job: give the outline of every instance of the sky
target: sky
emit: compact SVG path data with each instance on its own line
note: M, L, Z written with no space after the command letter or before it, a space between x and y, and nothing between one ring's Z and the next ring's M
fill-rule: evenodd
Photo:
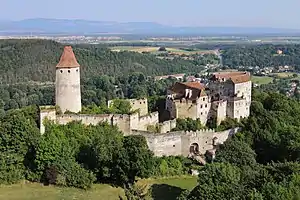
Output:
M286 28L300 29L300 0L0 0L0 20L19 20L31 18L79 19L102 21L135 22L157 22L163 24L175 26L228 26L251 27L263 27Z

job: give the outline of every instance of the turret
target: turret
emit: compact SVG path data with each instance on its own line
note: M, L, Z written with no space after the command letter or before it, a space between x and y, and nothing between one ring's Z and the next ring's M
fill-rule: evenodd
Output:
M59 106L62 112L69 111L76 113L81 112L81 101L80 78L80 66L77 61L71 46L66 46L62 54L59 62L56 67L56 105Z

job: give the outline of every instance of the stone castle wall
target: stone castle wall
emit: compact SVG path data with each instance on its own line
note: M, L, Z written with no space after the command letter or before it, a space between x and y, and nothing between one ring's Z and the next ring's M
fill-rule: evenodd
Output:
M192 102L193 101L188 101L184 99L180 100L174 100L176 112L176 118L180 118L182 119L189 118L196 119L198 118L197 113L197 104Z
M147 98L143 98L141 99L125 99L130 102L131 110L134 111L139 110L140 116L143 116L148 115L148 102ZM113 100L109 100L108 103L108 107L110 107L113 102Z
M41 134L45 133L45 129L44 122L46 119L53 121L56 121L56 111L55 107L51 106L44 106L42 110L41 108L39 114L40 115L39 119L40 129Z
M45 127L43 123L46 118L55 121L56 123L64 125L73 121L80 121L84 124L89 125L89 124L96 125L102 122L106 122L111 125L115 125L126 135L131 134L132 129L142 130L146 131L149 125L155 125L159 123L159 119L158 112L156 112L140 117L138 113L133 114L129 115L123 114L125 115L119 114L63 114L57 115L55 109L42 109L40 112L40 132L43 134L45 131Z
M160 123L160 133L165 133L169 132L173 129L176 128L176 119L171 120L165 121L162 123Z
M143 135L146 139L150 150L153 151L156 156L168 156L172 155L175 156L179 155L188 156L190 153L190 147L192 144L196 144L199 146L199 150L201 154L205 154L207 150L210 150L214 148L214 145L222 144L232 135L238 132L240 128L236 128L220 132L216 132L213 130L202 130L194 132L186 132L184 131L172 132L165 134L154 134L150 132L144 131L133 130L131 134L138 135Z
M145 131L147 131L148 126L151 125L155 125L159 123L159 119L158 112L153 112L155 113L151 113L144 116L139 117L138 115L134 117L132 117L131 128L132 129L140 130Z

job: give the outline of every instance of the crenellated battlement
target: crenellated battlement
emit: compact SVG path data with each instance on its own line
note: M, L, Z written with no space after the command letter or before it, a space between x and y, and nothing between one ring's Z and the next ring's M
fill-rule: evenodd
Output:
M201 129L203 130L191 131L185 131L185 134L190 136L194 136L194 137L205 134L214 133L215 133L215 129Z

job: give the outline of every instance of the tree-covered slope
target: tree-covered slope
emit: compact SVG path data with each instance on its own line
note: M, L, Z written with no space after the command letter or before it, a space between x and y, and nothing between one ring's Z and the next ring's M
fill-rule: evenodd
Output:
M300 44L272 45L268 44L269 45L260 45L238 46L226 49L222 54L223 60L223 64L234 68L240 66L250 66L271 67L275 67L287 65L295 66L299 69L300 61ZM282 55L277 54L277 50L282 50Z
M113 52L98 45L78 45L73 48L77 58L82 67L82 78L84 79L88 77L106 74L112 76L123 76L135 71L141 72L147 75L161 75L175 73L194 72L198 72L201 67L197 66L197 62L180 59L168 60L159 59L152 55L148 55L132 52ZM63 50L63 44L48 40L0 40L0 79L2 83L12 83L28 81L37 81L42 82L54 80L55 67Z

